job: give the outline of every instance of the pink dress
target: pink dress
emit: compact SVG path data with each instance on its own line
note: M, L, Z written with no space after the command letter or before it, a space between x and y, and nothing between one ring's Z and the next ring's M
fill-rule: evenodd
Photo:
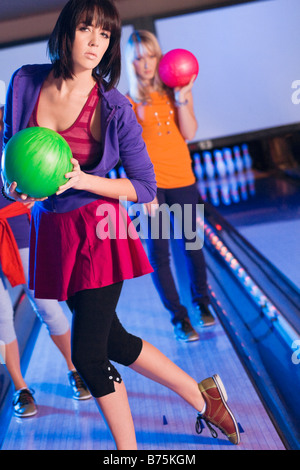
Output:
M39 203L33 210L31 226L29 280L29 287L33 289L37 298L45 298L56 299L60 301L66 300L80 290L96 288L105 286L128 279L144 275L153 271L138 235L126 210L116 199L102 198L65 213L55 213L42 208ZM96 85L80 114L73 125L68 129L60 133L68 142L74 156L81 165L94 165L99 157L101 144L94 139L90 131L90 122L99 98ZM28 126L38 126L36 115L37 115L38 100Z

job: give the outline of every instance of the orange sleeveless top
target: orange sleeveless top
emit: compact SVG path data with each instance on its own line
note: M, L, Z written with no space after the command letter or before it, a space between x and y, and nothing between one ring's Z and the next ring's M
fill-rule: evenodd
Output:
M192 168L192 163L191 158L187 144L182 136L176 123L176 110L167 95L161 95L156 91L151 94L151 102L146 104L133 102L131 98L127 96L133 106L137 119L143 130L143 138L146 144L149 155L154 167L156 176L157 186L161 188L176 188L191 185L195 182L195 178Z

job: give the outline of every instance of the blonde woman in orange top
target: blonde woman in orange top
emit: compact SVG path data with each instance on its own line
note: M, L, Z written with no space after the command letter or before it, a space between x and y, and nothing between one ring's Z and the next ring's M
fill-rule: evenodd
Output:
M179 211L181 222L179 226L182 236L180 240L186 259L189 273L192 297L197 313L198 323L202 326L212 325L215 321L209 309L209 297L207 291L206 264L199 239L191 240L187 235L196 233L196 206L199 201L199 197L192 168L190 155L186 140L192 140L197 129L197 123L194 112L192 90L194 79L185 87L172 89L167 88L159 78L158 67L162 54L159 44L153 33L143 30L133 32L126 45L125 58L129 81L129 91L128 95L138 120L143 129L143 138L154 167L158 187L156 200L146 205L150 217L159 217L166 207L171 208L170 213L172 221L177 222L173 215L174 204ZM170 265L169 241L161 226L159 236L154 237L150 228L156 225L149 222L147 241L150 261L154 269L153 280L164 306L170 311L176 337L185 341L194 341L200 338L192 325L186 307L181 303ZM189 209L190 217L185 216ZM153 208L161 209L155 213ZM187 228L187 219L191 227Z

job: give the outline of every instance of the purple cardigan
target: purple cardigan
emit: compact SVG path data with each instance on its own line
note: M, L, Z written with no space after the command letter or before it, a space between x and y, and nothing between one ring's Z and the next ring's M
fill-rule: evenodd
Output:
M30 225L27 215L21 215L13 217L7 219L17 243L18 248L20 249L29 247L29 229ZM13 203L5 199L0 193L0 209L1 209ZM2 146L3 133L1 129L0 134L0 150ZM0 176L0 190L2 190L3 182L2 184L2 179Z
M142 137L142 128L137 122L133 109L127 98L114 89L107 92L101 85L101 119L102 155L97 166L87 173L104 177L121 160L127 175L136 190L139 203L149 202L153 200L156 194L156 184L154 170ZM4 130L3 147L16 132L27 127L31 115L38 97L42 85L52 68L52 64L43 64L41 65L27 65L20 68L13 74L8 88L4 119ZM62 213L75 209L100 197L86 191L75 190L71 188L58 196L50 196L46 201L36 203L41 205L47 210Z

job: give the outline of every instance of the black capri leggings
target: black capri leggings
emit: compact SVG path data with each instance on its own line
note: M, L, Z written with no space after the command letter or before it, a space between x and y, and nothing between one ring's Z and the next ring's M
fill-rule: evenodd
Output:
M115 391L114 382L121 382L121 377L115 367L111 364L110 360L128 366L136 360L142 350L142 339L128 333L121 324L116 314L116 308L122 288L123 281L115 284L100 288L79 291L67 301L69 307L73 314L72 325L72 336L71 340L73 364L94 397L101 397Z

